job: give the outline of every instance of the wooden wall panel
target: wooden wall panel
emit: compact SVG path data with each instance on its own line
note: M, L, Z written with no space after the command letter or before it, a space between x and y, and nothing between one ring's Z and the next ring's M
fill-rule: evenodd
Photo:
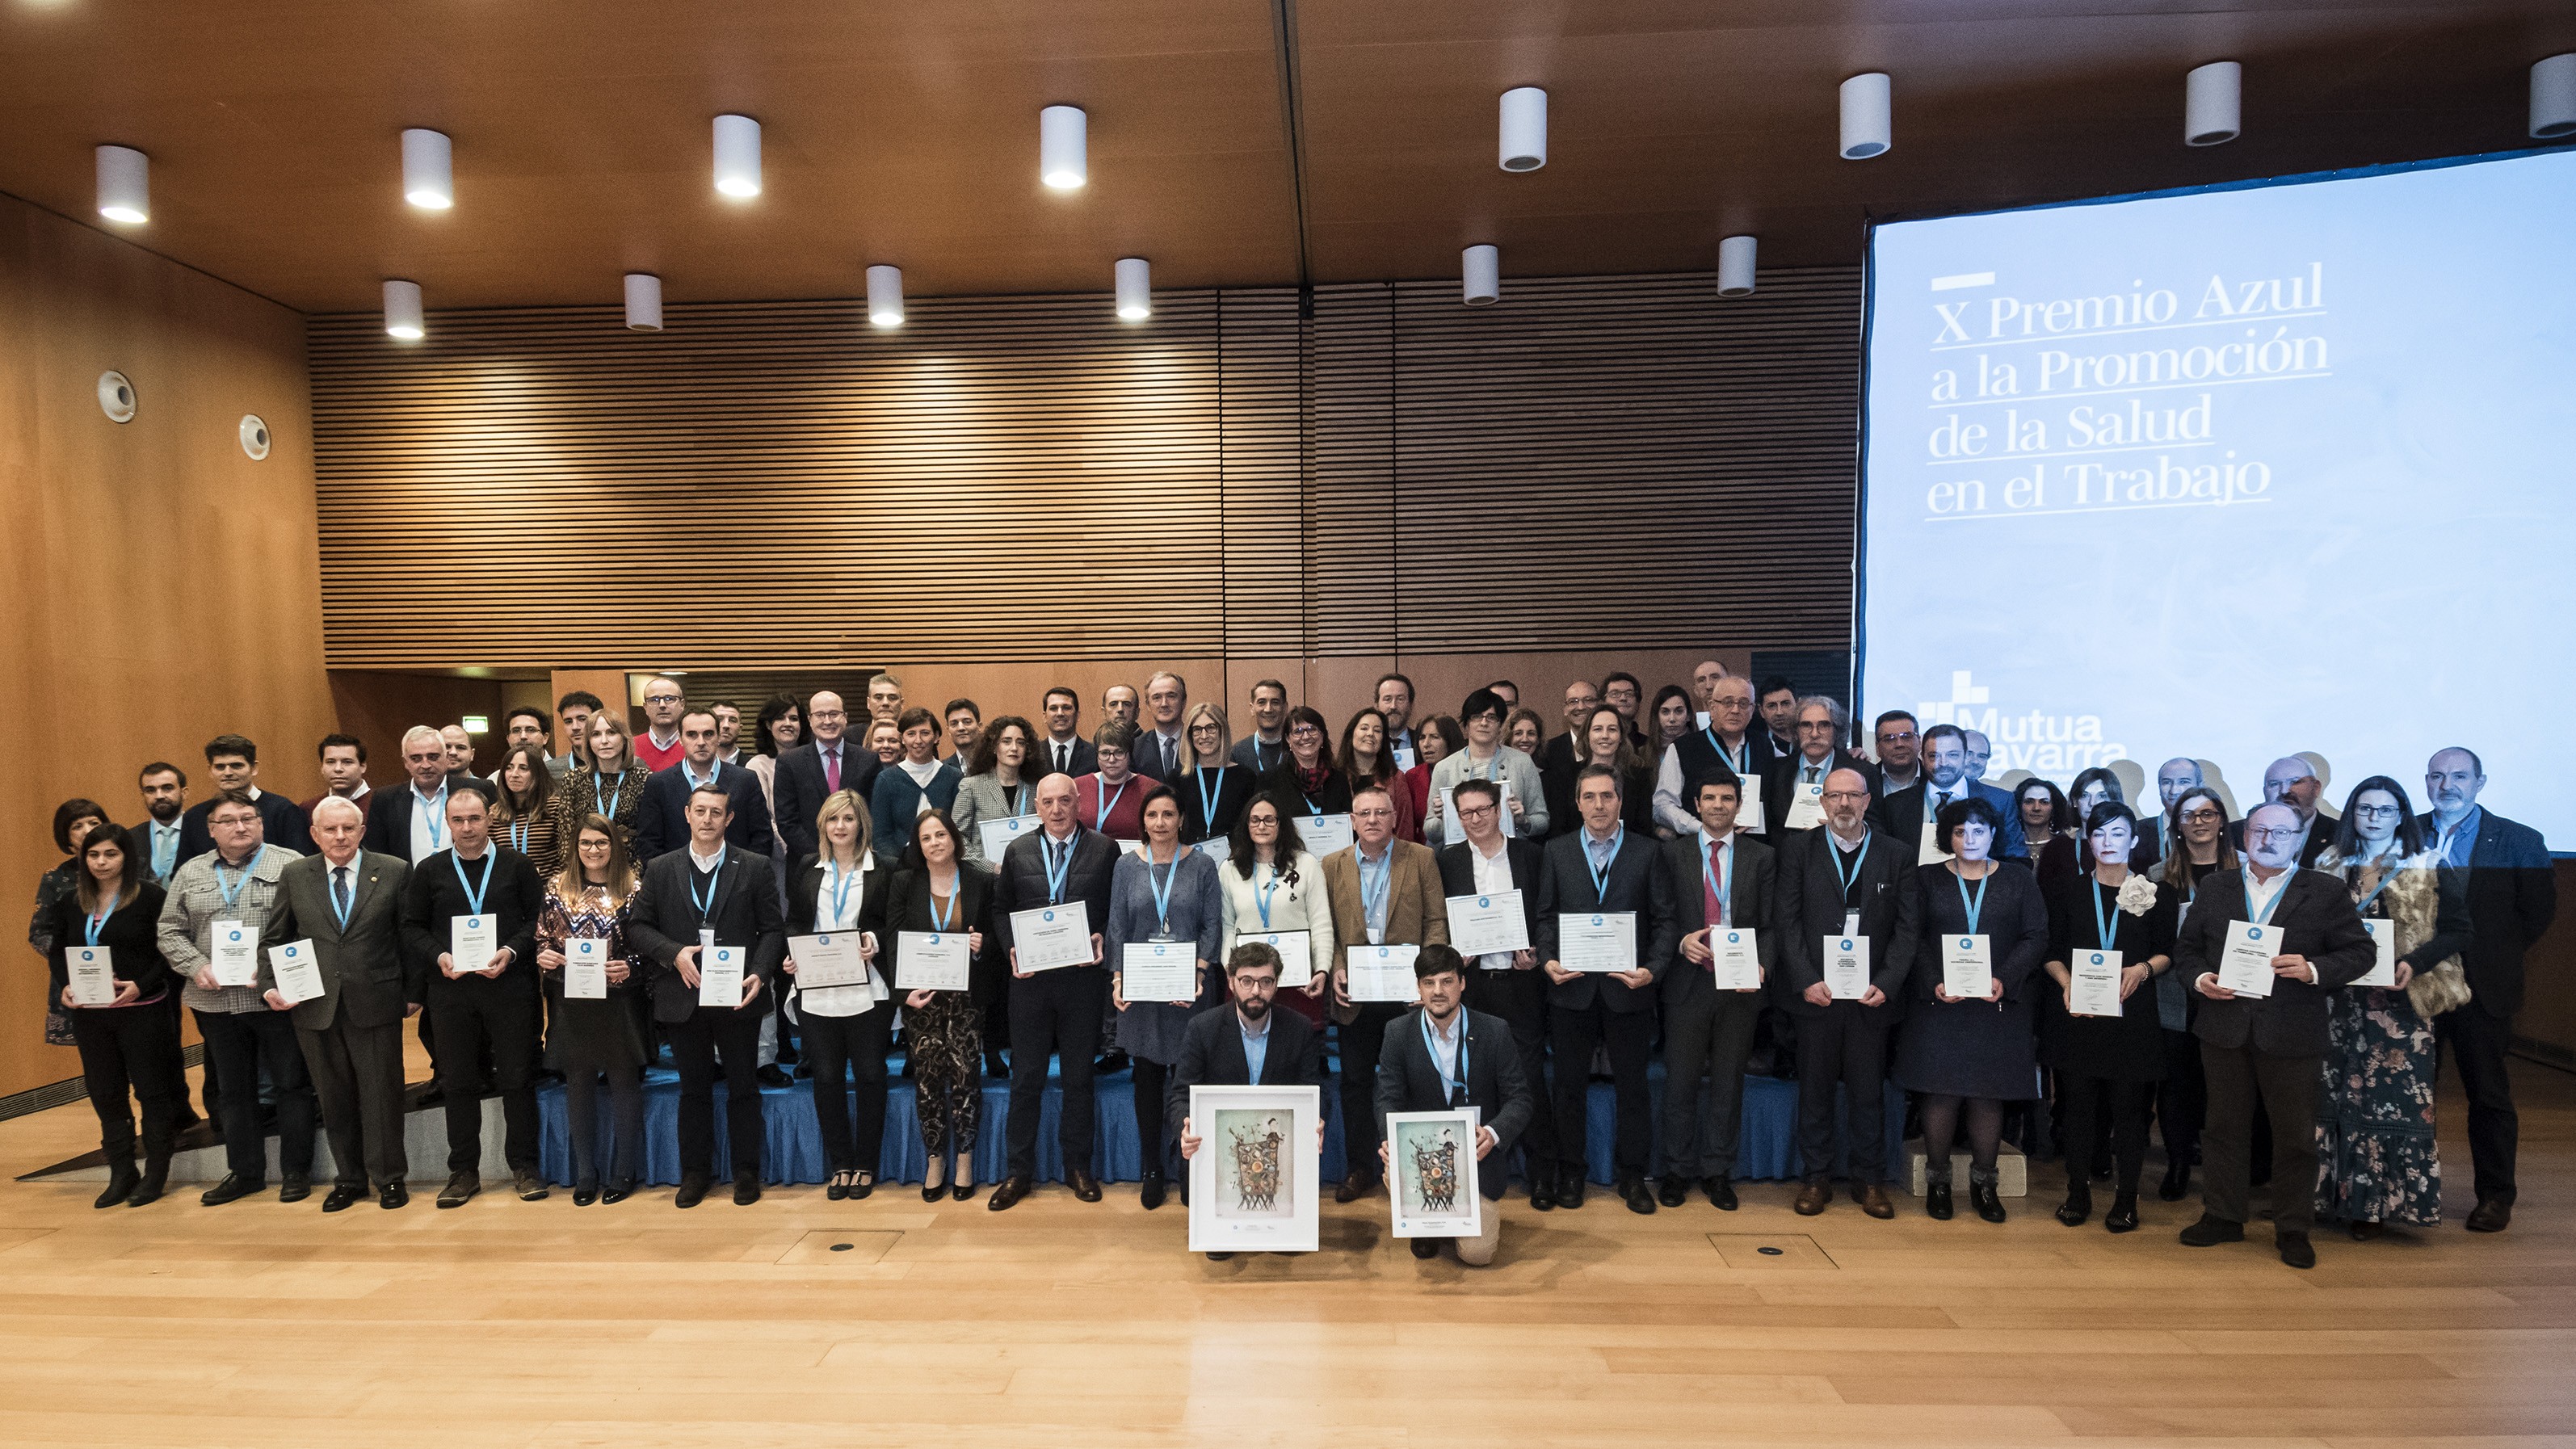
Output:
M181 764L204 798L203 743L220 732L244 732L262 747L261 784L297 797L319 787L312 746L332 726L324 675L303 322L295 313L69 220L0 196L0 517L0 568L0 759L0 878L22 922L39 873L60 861L50 841L51 813L62 798L88 795L127 823L142 817L134 782L139 766L162 757ZM42 1047L37 960L13 925L0 997L0 1096L78 1074L71 1050ZM138 388L139 412L122 426L108 420L94 399L97 376L108 367L124 371ZM253 462L237 442L240 416L257 412L275 438L269 458Z

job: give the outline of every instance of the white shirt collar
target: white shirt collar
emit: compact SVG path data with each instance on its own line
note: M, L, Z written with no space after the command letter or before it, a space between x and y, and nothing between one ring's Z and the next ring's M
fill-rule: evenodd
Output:
M720 844L713 855L703 855L698 853L693 841L689 848L689 855L696 868L701 871L712 873L719 869L725 857L726 845Z

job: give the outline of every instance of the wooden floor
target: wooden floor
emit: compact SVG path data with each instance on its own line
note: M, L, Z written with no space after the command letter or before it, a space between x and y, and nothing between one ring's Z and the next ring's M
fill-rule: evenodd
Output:
M1542 1217L1513 1202L1497 1267L1418 1262L1386 1233L1384 1200L1326 1210L1323 1253L1211 1263L1185 1252L1182 1209L1143 1213L1130 1189L1088 1208L1052 1187L1011 1212L923 1204L913 1188L827 1205L819 1187L774 1191L754 1208L671 1209L667 1190L610 1208L486 1197L461 1210L285 1207L272 1197L205 1210L188 1191L142 1211L90 1209L96 1185L0 1182L0 1445L543 1445L1225 1445L1455 1446L1619 1444L2576 1445L2576 1079L2524 1064L2523 1208L2505 1236L2465 1234L2467 1155L2446 1083L2443 1150L2454 1222L2367 1246L2326 1234L2314 1272L2279 1266L2261 1226L2245 1247L2191 1252L2172 1239L2198 1205L2148 1202L2146 1229L2124 1238L2053 1223L2054 1168L2004 1226L1926 1220L1911 1200L1886 1224L1841 1203L1819 1220L1795 1217L1784 1185L1751 1185L1737 1214L1695 1205L1639 1218L1608 1198ZM0 1168L21 1173L94 1144L94 1118L79 1104L0 1126Z

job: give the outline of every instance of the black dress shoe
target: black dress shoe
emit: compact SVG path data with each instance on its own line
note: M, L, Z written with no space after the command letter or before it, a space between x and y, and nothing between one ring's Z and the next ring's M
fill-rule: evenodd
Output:
M133 1195L141 1181L141 1175L129 1159L115 1167L105 1188L93 1203L94 1209L105 1209L122 1204Z
M1937 1181L1927 1185L1925 1197L1925 1209L1927 1216L1936 1220L1950 1221L1954 1213L1952 1184L1947 1181Z
M1736 1211L1739 1207L1739 1200L1730 1180L1722 1177L1711 1177L1703 1180L1703 1189L1713 1206L1722 1211Z
M281 1203L295 1203L308 1199L312 1193L309 1177L301 1174L287 1174L282 1179L279 1199Z
M1527 1183L1530 1205L1534 1211L1552 1211L1556 1204L1552 1174L1543 1166L1534 1162L1530 1168Z
M772 1064L758 1068L755 1074L758 1081L763 1087L774 1088L785 1088L793 1086L793 1079L776 1065Z
M762 1184L755 1173L737 1173L733 1183L732 1198L735 1205L742 1206L757 1204L762 1194Z
M2159 1185L2158 1194L2160 1199L2167 1202L2181 1201L2188 1191L2191 1173L2190 1162L2184 1160L2170 1163Z
M1439 1240L1435 1238L1419 1237L1409 1240L1412 1256L1420 1261L1436 1258L1439 1250Z
M1559 1176L1553 1195L1558 1206L1570 1210L1578 1210L1583 1207L1588 1184L1580 1172L1569 1172Z
M691 1172L683 1175L674 1197L674 1206L683 1209L693 1208L703 1201L711 1186L711 1179L708 1174Z
M1619 1193L1629 1210L1642 1215L1650 1215L1656 1211L1655 1199L1644 1178L1635 1176L1619 1186Z
M1013 1206L1027 1195L1032 1185L1030 1179L1024 1176L1008 1176L997 1185L987 1205L990 1211L1003 1211Z
M1141 1175L1140 1186L1140 1201L1145 1210L1156 1210L1163 1204L1166 1194L1166 1184L1164 1174L1157 1172L1146 1172Z
M1133 1065L1130 1055L1126 1051L1113 1049L1098 1056L1094 1064L1095 1075L1108 1075L1127 1070Z
M2137 1195L2133 1190L2115 1193L2114 1204L2103 1220L2107 1231L2114 1234L2122 1234L2136 1230L2140 1225L2137 1207Z
M2482 1199L2465 1219L2465 1227L2470 1232L2491 1233L2504 1231L2510 1224L2513 1202L2500 1198Z
M2177 1238L2183 1245L2197 1248L2244 1241L2244 1224L2223 1219L2205 1213L2199 1220L2181 1230Z
M600 1205L614 1205L623 1201L631 1195L633 1189L631 1184L625 1185L610 1185L604 1188L600 1197Z
M2090 1219L2092 1205L2089 1184L2079 1181L2070 1184L2066 1199L2055 1211L2056 1220L2067 1227L2080 1227Z
M340 1212L348 1208L365 1195L365 1187L336 1183L326 1194L322 1203L322 1211L327 1214Z
M841 1201L847 1198L849 1191L848 1185L841 1180L841 1174L837 1173L827 1185L826 1196L828 1201Z
M1096 1203L1102 1199L1103 1191L1099 1180L1087 1169L1072 1168L1067 1171L1067 1180L1076 1198L1084 1203Z
M572 1200L576 1207L587 1207L596 1203L600 1195L599 1190L594 1184L580 1184L575 1187Z
M384 1185L378 1192L378 1202L381 1210L395 1210L405 1207L409 1200L407 1185L402 1180L395 1180Z
M1379 1184L1379 1178L1373 1173L1347 1173L1344 1179L1335 1189L1334 1202L1341 1204L1346 1204L1357 1200L1373 1191Z
M1667 1176L1657 1186L1656 1197L1662 1207L1678 1209L1687 1203L1687 1180L1676 1176Z
M848 1188L847 1195L851 1200L862 1200L870 1196L874 1190L875 1182L873 1174L861 1173Z
M265 1184L261 1179L246 1178L236 1174L229 1174L215 1186L205 1191L200 1200L202 1205L215 1206L229 1203L262 1190Z
M2308 1234L2302 1231L2283 1230L2276 1232L2276 1246L2281 1260L2285 1265L2298 1269L2310 1269L2316 1265L2316 1255Z
M1971 1184L1971 1198L1980 1218L1985 1222L1999 1224L2006 1221L2007 1213L2001 1202L1997 1183L1989 1181Z

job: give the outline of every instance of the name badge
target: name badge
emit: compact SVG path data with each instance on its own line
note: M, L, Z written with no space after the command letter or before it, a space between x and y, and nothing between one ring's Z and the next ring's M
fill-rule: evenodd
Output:
M220 987L243 987L254 985L257 979L256 934L240 921L217 920L212 925L210 939L210 963L212 975Z
M565 942L565 994L568 999L606 1000L608 985L606 974L608 940L604 938L571 938Z
M1841 933L1848 936L1857 936L1861 934L1861 912L1856 909L1846 909Z

